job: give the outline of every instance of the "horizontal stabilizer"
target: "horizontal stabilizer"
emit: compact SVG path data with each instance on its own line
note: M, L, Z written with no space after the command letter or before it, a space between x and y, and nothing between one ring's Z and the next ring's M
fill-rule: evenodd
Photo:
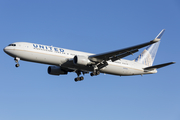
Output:
M168 62L170 63L166 63L153 66L144 68L142 68L146 71L152 71L152 70L164 67L175 63L176 62Z

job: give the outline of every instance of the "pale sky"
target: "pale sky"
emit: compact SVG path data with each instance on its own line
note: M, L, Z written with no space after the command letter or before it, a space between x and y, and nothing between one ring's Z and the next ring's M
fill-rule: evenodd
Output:
M147 1L141 0L131 1L123 0L93 0L89 1L85 0L33 0L29 1L19 0L0 0L0 29L1 67L0 71L1 75L0 84L0 120L92 120L180 120L180 90L179 63L180 59L179 55L180 33L180 2L177 0L151 0ZM14 59L3 52L3 48L9 44L15 42L30 42L39 44L52 45L58 47L93 53L97 54L127 47L149 41L155 38L162 29L166 29L161 41L154 63L154 65L173 61L177 63L164 68L159 69L157 74L150 75L122 77L102 74L92 77L86 73L85 80L78 82L74 82L74 78L77 77L75 73L69 73L68 75L56 76L49 75L47 72L48 65L20 61L20 67L16 69ZM124 58L132 60L136 58L143 50L142 48L141 51L131 56Z

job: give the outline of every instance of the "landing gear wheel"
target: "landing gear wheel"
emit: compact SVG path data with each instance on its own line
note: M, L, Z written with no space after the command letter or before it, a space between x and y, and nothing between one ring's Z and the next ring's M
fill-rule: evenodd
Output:
M99 75L100 73L100 71L96 70L98 71L95 71L89 74L92 76Z
M81 75L80 80L84 80L84 77L82 76Z
M75 82L79 81L84 80L84 77L82 76L80 77L78 77L74 79Z
M96 71L96 75L99 75L100 73L100 71Z
M94 76L94 73L90 73L91 76Z
M75 82L84 80L84 77L83 76L79 77L81 74L82 72L84 76L85 72L86 74L87 72L80 71L78 70L76 71L75 71L78 77L77 76L74 80Z
M21 65L17 64L16 63L15 67L19 67Z
M78 81L76 77L74 80L76 83Z

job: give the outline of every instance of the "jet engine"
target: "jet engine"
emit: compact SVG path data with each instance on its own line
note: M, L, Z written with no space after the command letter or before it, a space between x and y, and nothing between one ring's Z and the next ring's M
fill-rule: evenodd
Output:
M73 63L76 65L85 65L85 66L91 63L91 61L87 58L89 57L84 56L76 55L73 60Z
M49 66L48 69L48 74L55 75L64 75L68 73L67 71L63 70L62 70L60 66Z

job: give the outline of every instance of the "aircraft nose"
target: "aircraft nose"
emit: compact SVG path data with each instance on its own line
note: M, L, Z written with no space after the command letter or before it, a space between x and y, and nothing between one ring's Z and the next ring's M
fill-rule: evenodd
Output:
M6 54L7 48L7 47L6 46L3 50Z
M6 47L2 50L7 54L9 53L9 52L7 47Z

